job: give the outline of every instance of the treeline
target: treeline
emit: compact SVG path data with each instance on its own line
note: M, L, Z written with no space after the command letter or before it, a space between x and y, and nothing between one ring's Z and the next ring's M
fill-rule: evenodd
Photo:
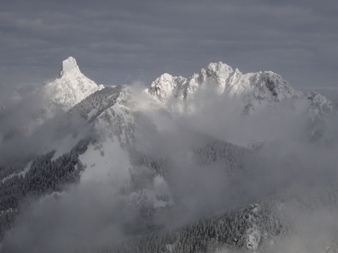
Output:
M174 230L166 230L161 232L153 233L143 236L128 238L122 242L109 248L103 249L100 253L123 253L127 252L140 253L158 252L169 253L197 253L216 252L217 249L241 249L248 250L255 247L254 242L249 241L251 236L256 236L256 243L260 246L268 241L269 237L280 235L284 229L280 222L274 217L271 214L268 210L264 210L259 204L254 204L238 210L227 212L221 215L217 215L211 218L202 220L190 225Z
M116 103L116 101L120 94L123 87L124 86L117 86L113 87L105 87L104 89L97 91L86 98L69 110L68 114L71 116L72 115L79 115L89 121L92 119L94 119L106 109L110 107ZM94 108L96 111L96 113L92 115L89 115L90 113Z
M198 149L194 150L195 158L198 164L200 164L208 166L214 163L221 164L229 173L233 173L238 172L244 170L253 165L256 161L256 157L250 149L234 145L228 142L217 140L212 140L206 145Z
M18 176L17 174L10 178L0 183L0 241L3 237L5 232L9 229L20 209L20 205L28 197L36 199L43 195L52 193L62 191L65 184L76 183L80 177L80 173L84 168L79 159L78 158L80 154L84 153L90 140L82 140L68 153L65 154L54 160L52 159L54 155L54 151L49 152L36 158L32 163L26 174Z
M271 208L264 204L264 206L258 205L250 205L244 208L231 211L225 211L221 214L208 219L204 219L192 224L176 229L165 229L161 230L157 229L145 235L131 236L125 240L101 251L103 253L120 253L131 252L135 253L162 252L168 253L173 252L177 253L222 252L217 250L226 248L229 250L243 249L249 251L259 245L260 247L272 237L284 233L286 229L272 213ZM209 167L215 164L226 171L230 176L239 173L239 176L257 163L253 150L237 146L223 141L212 140L207 142L204 146L194 150L193 154L196 164L200 164ZM132 162L135 167L131 174L131 183L134 189L140 189L151 182L156 175L160 175L166 178L166 170L171 167L170 160L166 157L156 158L149 155L138 153L133 153L133 158ZM251 242L251 238L256 236L257 242Z

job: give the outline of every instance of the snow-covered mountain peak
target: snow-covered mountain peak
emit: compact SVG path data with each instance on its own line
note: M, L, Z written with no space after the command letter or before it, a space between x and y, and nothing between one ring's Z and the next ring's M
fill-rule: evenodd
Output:
M180 94L181 86L187 82L187 79L180 76L173 76L169 74L165 73L166 74L163 74L152 83L150 89L147 90L147 93L149 93L153 96L162 101L169 98L176 89L174 97L178 97Z
M231 66L228 65L222 62L217 62L219 63L210 63L207 68L206 70L202 69L202 74L205 70L205 73L209 76L226 77L227 77L234 72L234 71Z
M225 93L231 96L244 97L242 96L248 97L249 96L258 100L278 101L296 96L301 96L279 75L270 71L244 74L236 68L235 70L230 66L222 62L210 63L206 69L202 68L200 72L195 74L190 78L178 77L172 76L168 74L164 74L153 82L147 92L160 101L165 101L173 97L186 99L194 94L199 89L205 90L216 89L216 92L220 95Z
M62 68L60 72L60 77L63 77L65 75L75 75L82 74L77 63L76 59L74 57L70 56L62 62Z
M60 112L67 111L90 95L104 88L104 85L98 85L93 81L84 75L80 70L74 57L70 57L62 62L62 68L60 73L60 77L43 85L38 87L31 93L24 97L18 106L29 107L24 109L25 113L17 113L21 121L17 126L9 127L14 129L25 136L29 136L35 132L39 127L43 125L46 120L52 118ZM0 115L2 110L0 108Z
M207 67L206 69L201 69L200 73L193 76L192 79L196 79L191 83L199 83L199 85L208 89L211 87L216 87L217 91L219 94L223 93L226 88L228 82L230 78L236 74L234 70L228 65L222 62L217 62L219 63L210 63ZM239 71L238 74L242 74Z
M280 101L285 99L299 97L303 96L302 92L297 91L286 81L279 75L271 71L263 71L265 72L251 73L244 75L248 77L252 87L253 87L256 92L258 91L264 96L270 96L273 101Z
M47 83L44 87L44 91L48 100L55 104L59 105L64 111L68 110L88 96L95 92L104 88L103 85L98 85L93 81L84 75L80 70L75 58L69 57L62 62L62 69L60 73L60 77L51 82Z
M314 112L312 113L315 115L323 115L334 110L334 106L332 102L322 95L316 92L308 92L307 95L308 100L311 101L311 106L310 110Z
M155 80L145 92L151 96L170 111L194 111L194 108L186 108L192 103L185 103L189 100L194 98L197 91L208 94L215 93L215 95L224 96L224 100L228 97L235 97L243 101L244 112L254 111L261 108L286 100L304 100L310 103L313 108L321 107L320 112L325 111L329 111L332 107L331 103L325 98L318 97L314 98L305 95L300 91L295 90L292 86L279 75L271 71L267 71L244 74L237 69L234 70L232 67L222 62L210 63L207 67L202 69L199 73L193 74L191 78L186 78L179 76L173 76L169 74L164 74ZM311 110L310 111L315 112L318 110ZM178 102L174 102L177 98ZM316 115L319 113L313 113Z
M166 73L157 78L146 91L148 93L158 100L163 101L170 99L172 96L176 98L185 99L190 95L194 93L199 87L203 87L207 89L211 87L217 87L221 94L224 90L229 78L235 74L241 74L238 70L234 71L230 66L221 62L217 63L210 63L206 69L201 69L200 73L194 75L189 79L185 78L181 76L173 76Z

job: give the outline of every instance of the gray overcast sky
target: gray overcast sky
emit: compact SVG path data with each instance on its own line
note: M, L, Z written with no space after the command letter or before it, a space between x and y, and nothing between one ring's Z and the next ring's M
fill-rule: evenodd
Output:
M77 59L82 71L98 83L111 84L131 83L139 80L149 83L164 72L188 77L209 63L221 61L244 72L271 70L281 75L294 86L338 86L338 0L279 1L269 0L218 0L201 1L169 0L165 1L157 0L77 0L1 0L0 6L0 84L21 85L39 83L57 77L60 67L61 61L71 55Z

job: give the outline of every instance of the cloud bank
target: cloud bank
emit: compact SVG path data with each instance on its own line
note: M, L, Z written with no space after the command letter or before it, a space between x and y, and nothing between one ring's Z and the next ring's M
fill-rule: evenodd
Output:
M294 231L290 231L289 236L277 238L274 242L273 250L300 252L313 252L326 243L332 243L338 230L336 226L337 216L333 210L337 209L336 196L326 203L327 193L325 189L334 189L338 177L336 168L338 147L336 126L337 114L331 115L324 119L325 130L320 140L312 140L308 138L306 130L309 122L302 110L296 111L287 103L269 107L256 112L251 115L243 115L239 101L231 97L216 99L211 93L192 101L198 110L191 114L176 115L157 110L146 110L148 101L139 95L134 99L136 106L136 117L135 142L132 150L122 148L117 139L102 138L99 142L90 144L91 153L81 159L86 162L87 167L79 184L71 186L59 197L46 197L33 202L20 216L13 228L6 237L2 247L4 252L90 252L107 247L136 235L143 235L149 233L149 224L155 227L174 228L209 217L217 213L231 210L267 199L284 203L283 211L288 222L294 224ZM161 174L169 190L168 194L174 204L166 211L153 212L149 201L142 202L142 207L131 200L129 193L134 191L132 175L132 170L141 171L141 175L157 174L149 164L135 162L135 154L161 165L157 168L166 172ZM156 179L144 177L141 186L148 191L154 190ZM262 142L254 149L249 149L247 144L256 144L257 140ZM291 201L298 198L302 201Z

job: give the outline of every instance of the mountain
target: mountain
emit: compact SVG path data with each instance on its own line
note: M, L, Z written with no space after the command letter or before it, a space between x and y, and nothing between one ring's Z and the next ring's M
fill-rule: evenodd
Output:
M146 88L122 85L107 87L99 86L82 74L74 58L70 57L63 62L59 78L40 87L16 104L9 125L7 110L0 120L0 127L10 126L30 128L25 133L2 141L0 147L0 248L1 252L254 252L334 252L336 248L338 198L336 169L338 145L336 130L337 115L334 107L328 99L317 93L304 93L296 90L280 76L270 71L244 74L223 63L212 63L206 68L188 78L163 74Z
M7 140L17 136L30 136L47 120L53 118L56 114L67 111L88 96L93 93L104 88L103 85L98 85L83 74L81 72L74 57L70 57L63 61L61 70L60 77L41 86L37 86L34 90L29 93L17 103L15 103L12 107L6 108L1 118L3 129L0 129L0 132L2 137L0 140Z
M42 89L49 101L49 103L53 103L61 107L65 112L88 96L96 91L103 89L105 87L102 85L98 85L93 81L84 75L80 70L75 58L70 57L62 62L62 68L60 72L60 77L51 82L45 84Z
M195 74L190 78L172 76L169 74L164 74L153 82L146 92L162 103L168 105L173 98L183 101L193 98L198 91L208 90L212 90L220 96L227 96L241 98L245 112L255 111L263 107L287 100L304 100L305 103L308 102L309 109L315 114L322 113L333 110L333 104L324 97L317 95L307 96L301 92L296 90L278 74L269 71L254 73L243 74L237 69L234 70L226 64L221 62L217 63L210 63L206 69L202 69L199 73ZM187 108L183 105L177 105L178 102L169 106L174 107L180 112L184 109L193 110L193 108Z
M315 94L319 94L324 96L330 100L335 105L336 109L338 105L338 88L334 87L325 87L323 88L304 88L302 89L304 93Z
M59 78L45 84L43 86L36 89L31 96L35 99L41 99L41 108L34 113L36 115L30 117L35 119L35 124L40 125L46 120L52 118L61 111L62 112L66 112L74 106L90 95L104 88L104 85L98 85L93 81L84 75L80 70L74 57L70 57L62 62L62 66ZM28 132L32 133L35 131L35 127L31 127L34 128Z

